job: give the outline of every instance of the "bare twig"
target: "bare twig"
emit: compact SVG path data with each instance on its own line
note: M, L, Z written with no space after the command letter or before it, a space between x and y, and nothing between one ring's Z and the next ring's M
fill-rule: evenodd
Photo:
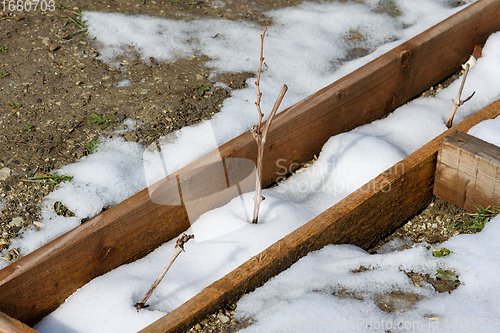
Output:
M180 253L184 251L184 244L190 239L194 238L194 235L188 235L184 234L176 241L175 252L173 256L167 265L145 295L139 302L134 305L137 309L145 308L149 306L145 304L153 292L159 284Z
M262 35L261 36L261 45L260 62L257 80L255 83L257 91L257 101L255 102L259 114L259 118L257 128L259 133L260 133L261 125L264 114L262 113L260 105L262 94L260 91L260 80L262 69L263 63L265 58L263 56L263 46L265 34L267 30L267 26L266 26Z
M464 105L462 104L466 102L460 100L461 95L469 69L470 69L470 65L468 62L466 65L465 71L459 91L457 96L453 102L453 107L448 119L447 124L448 129L452 126L452 121L453 123L454 116L459 106ZM475 92L467 99L468 100L473 96Z
M264 148L268 132L274 117L288 88L284 85L272 109L263 131L261 130L263 115L260 107L260 103L262 94L260 91L260 80L262 68L264 60L263 53L263 47L264 37L267 29L267 25L261 37L261 50L260 63L257 81L256 80L257 94L257 100L256 104L259 115L259 119L258 124L252 127L251 131L257 144L258 148L256 170L256 181L254 201L253 223L258 223L258 216L260 205L264 198L262 195L262 178L263 160Z
M472 98L475 93L475 91L467 98L464 101L460 100L462 92L468 73L470 69L475 63L477 59L481 56L481 52L482 50L480 46L475 46L472 54L469 59L464 66L464 70L465 70L459 91L457 96L453 102L453 107L451 112L447 121L447 126L449 129L452 125L455 114L459 106L463 105L466 102Z

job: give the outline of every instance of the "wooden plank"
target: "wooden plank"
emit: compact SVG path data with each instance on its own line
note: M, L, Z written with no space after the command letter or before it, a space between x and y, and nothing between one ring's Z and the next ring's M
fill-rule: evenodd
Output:
M458 130L465 131L483 120L493 118L500 115L500 99L451 128L356 191L309 222L252 258L219 280L210 285L181 306L144 329L139 333L180 332L187 330L198 321L221 306L232 302L261 285L270 278L280 273L311 251L317 250L329 244L354 244L366 249L372 247L382 238L390 234L399 226L427 206L432 198L439 143L445 136Z
M477 212L476 204L484 207L491 206L500 206L500 148L494 145L462 132L454 132L444 138L440 145L436 170L436 178L434 190L435 195L451 203L473 212Z
M37 331L17 320L12 318L1 312L0 313L0 332L3 333L33 333L37 332Z
M211 172L213 164L238 158L255 161L256 146L251 134L247 132L147 189L142 191L98 216L0 271L0 310L30 325L35 323L54 310L77 289L92 279L120 265L139 259L163 243L175 237L189 226L189 220L208 210L225 204L236 195L237 191L226 190L218 192L225 184L216 183ZM395 108L455 72L468 57L475 44L484 42L488 35L500 29L500 2L496 0L481 0L455 15L277 115L268 137L263 175L263 185L270 184L281 176L282 166L299 165L311 159L331 136L351 129L386 115ZM188 213L185 205L163 205L156 202L172 202L182 187L200 189L207 193L213 193L210 200L202 200ZM252 172L244 163L233 163L233 173L243 177ZM205 174L198 183L193 183L192 172L197 167ZM252 190L253 182L241 181L238 190L242 192Z

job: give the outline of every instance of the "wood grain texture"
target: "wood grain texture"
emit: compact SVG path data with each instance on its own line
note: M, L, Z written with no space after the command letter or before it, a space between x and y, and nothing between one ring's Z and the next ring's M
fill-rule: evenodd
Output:
M477 212L476 205L485 207L490 206L500 206L500 148L494 145L462 132L457 132L449 135L444 138L440 145L436 170L436 178L434 190L435 195L451 203L473 212Z
M250 133L246 132L203 157L39 249L0 271L0 310L25 323L32 325L54 310L77 289L92 279L116 267L143 257L163 243L175 237L189 227L189 222L207 210L224 205L239 193L253 190L253 182L249 180L253 171L244 160L255 162L256 146ZM472 51L475 44L484 42L488 35L500 29L500 0L481 0L446 20L284 111L276 116L267 139L263 177L263 186L269 185L281 176L282 167L299 166L312 158L332 135L347 131L386 115L398 106L457 71ZM365 243L375 242L380 233L372 235L361 233L371 231L370 227L362 226L356 229L340 225L335 227L350 232ZM274 268L252 278L248 285L255 286L260 278L282 270ZM365 201L385 211L383 199L375 197ZM220 164L233 170L220 177L211 170L220 170ZM231 177L242 181L227 189ZM346 242L352 238L346 234L340 241ZM380 227L384 234L393 227ZM207 193L212 194L208 199L199 196ZM325 236L302 235L315 239ZM346 207L356 208L355 201ZM420 207L424 200L407 213ZM427 163L421 167L430 171ZM203 173L203 177L199 176L195 169ZM184 191L179 199L179 189ZM283 266L290 265L285 259ZM414 174L425 180L429 178ZM301 254L308 250L304 246ZM337 213L330 213L334 219ZM175 205L177 200L183 205Z
M1 312L0 313L0 332L3 333L35 333L38 332L25 324L17 320L12 318Z
M253 290L272 277L283 271L311 251L317 250L329 244L353 244L367 249L373 246L382 238L387 236L403 223L426 207L432 199L439 143L445 136L458 130L465 131L483 120L493 118L500 115L500 99L446 131L409 156L393 166L365 185L306 224L252 258L219 280L213 283L187 302L139 332L141 333L180 332L187 330L200 319L224 305L236 300L244 294Z

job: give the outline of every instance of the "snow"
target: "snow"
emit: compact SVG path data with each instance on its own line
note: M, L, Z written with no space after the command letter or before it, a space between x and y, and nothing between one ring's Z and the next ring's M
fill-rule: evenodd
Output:
M362 186L377 175L391 167L406 156L397 146L374 136L364 135L357 133L343 133L329 139L323 147L318 160L311 167L296 175L273 190L290 201L300 203L312 209L317 215L342 199L355 190Z
M129 118L127 118L121 123L127 127L123 129L118 129L114 131L115 132L113 133L120 134L135 130L136 129L144 124L143 122Z
M500 331L499 322L500 306L497 301L500 296L500 292L496 286L500 281L498 274L500 263L496 254L500 249L500 245L496 240L500 235L500 216L490 221L480 234L458 235L439 245L453 251L449 256L438 258L432 256L433 246L427 249L428 244L417 244L407 250L371 255L357 247L350 245L330 245L310 254L254 292L246 295L238 302L235 317L241 320L251 318L254 324L241 331L246 333L255 332L384 332L388 329L398 332L479 332ZM435 275L438 268L458 272L461 284L455 291L440 294L429 284L424 282L422 287L416 287L404 272L414 272ZM378 296L393 291L413 293L423 297L413 307L405 311L393 313L384 312L375 304ZM364 300L351 297L333 297L332 293L343 289L352 292ZM361 266L371 269L354 274Z
M500 147L500 117L493 119L485 120L471 128L467 133L471 135L483 140Z
M175 240L165 244L141 260L120 267L91 281L76 292L58 309L34 327L41 332L135 332L179 306L210 284L337 202L444 131L447 118L460 84L457 80L433 98L418 99L401 107L386 118L333 137L324 146L315 164L274 188L265 190L258 225L248 223L253 207L253 193L245 193L223 207L207 212L194 221L187 232L195 234L148 302L149 308L137 312L133 304L139 301L174 253ZM499 312L497 284L499 267L494 255L499 246L500 220L496 218L479 234L458 236L441 245L453 251L448 257L434 258L424 244L395 252L388 246L383 253L372 255L350 245L332 245L309 255L238 303L237 317L257 320L245 331L266 332L343 330L337 326L352 317L355 328L347 327L342 331L373 331L376 323L421 322L425 325L439 324L439 332L451 331L455 318L489 318L491 325ZM266 67L261 80L263 110L269 110L283 83L289 85L283 108L300 100L456 12L446 1L398 1L402 15L397 17L375 12L378 1L352 2L315 2L269 12L275 23L269 27L265 42ZM41 231L28 230L10 246L26 254L78 225L81 219L94 216L105 206L117 203L249 129L256 121L254 78L247 88L232 92L232 97L224 101L223 110L210 121L182 129L147 148L119 139L102 139L96 152L56 172L74 177L71 182L64 183L44 199ZM146 61L151 57L158 61L171 61L196 54L208 54L213 74L231 71L256 71L262 28L249 23L218 20L175 21L149 17L87 11L84 15L90 36L96 36L102 60L116 66L115 56L136 52ZM489 37L481 58L469 73L462 96L476 92L473 98L458 109L455 124L500 97L500 32ZM437 294L430 286L414 287L402 270L433 274L438 267L457 271L463 284L451 294ZM415 307L403 313L389 314L379 311L372 300L379 294L391 290L411 291L424 297ZM346 62L346 57L355 45L346 38L353 29L367 37L360 44L372 52L367 56ZM472 130L479 136L487 132L499 133L499 121L482 123ZM339 286L362 295L366 301L330 296ZM53 204L62 201L77 217L56 216ZM349 273L361 265L374 269L357 274ZM440 317L438 321L427 321L428 316Z
M126 79L115 83L114 85L117 87L126 87L131 85L131 81Z

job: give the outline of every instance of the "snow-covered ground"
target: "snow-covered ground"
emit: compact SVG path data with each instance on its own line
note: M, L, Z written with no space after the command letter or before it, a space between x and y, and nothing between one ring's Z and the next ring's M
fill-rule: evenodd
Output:
M275 188L265 190L259 225L248 224L252 209L252 193L246 193L225 206L202 215L191 227L196 239L186 244L186 253L182 253L148 302L149 308L137 312L133 306L145 293L174 252L174 241L165 244L143 259L121 267L93 280L70 297L60 308L40 322L35 328L42 332L134 332L144 327L180 305L208 285L323 211L445 130L445 124L460 83L456 82L433 98L421 98L401 107L386 118L333 137L326 143L316 163ZM497 315L500 311L494 287L499 283L499 267L495 257L500 221L497 217L480 234L456 236L443 245L453 251L451 255L436 260L422 244L405 251L373 255L353 246L329 246L304 258L291 268L239 302L236 316L258 320L246 330L256 332L385 331L374 325L392 321L396 332L397 323L420 321L425 325L439 324L439 332L446 331L445 323L449 323L449 331L457 331L456 320L471 317L484 319L474 331L498 330ZM261 81L263 111L269 110L283 83L290 87L284 102L284 108L300 100L456 12L446 1L397 1L403 14L397 17L373 12L378 1L305 3L300 6L269 12L275 22L268 30L265 42L266 69ZM256 122L257 116L254 103L256 94L252 78L248 88L234 92L214 119L179 131L174 142L168 140L161 146L162 166L153 150L119 139L103 140L99 151L58 171L73 176L72 182L63 184L44 200L41 231L28 230L11 245L26 254L79 224L81 218L97 214L103 206L115 204L247 130ZM96 36L102 59L109 62L129 44L134 44L146 60L153 56L157 61L170 61L199 52L210 56L212 71L255 71L258 67L261 28L248 23L219 20L177 21L87 11L84 15L91 36ZM474 97L458 109L455 124L500 97L500 32L490 37L477 64L470 71L463 95L468 96L475 90ZM373 302L330 296L339 285L369 300L379 293L393 289L417 293L423 297L416 307L400 314L389 315L377 309ZM438 268L455 270L463 284L451 294L438 294L428 287L416 288L401 270L432 274ZM342 61L354 46L346 38L354 29L367 37L359 43L374 52L365 57L348 62ZM488 131L498 141L499 120L493 120L470 131L479 137ZM62 201L77 217L58 217L52 208L55 201ZM374 269L356 274L348 273L361 265ZM351 318L356 328L334 326ZM432 331L427 325L420 332Z
M262 108L267 116L282 85L287 84L289 89L282 104L282 109L295 103L386 52L463 8L453 8L445 1L428 0L419 2L397 1L403 15L392 17L385 13L375 13L379 1L372 0L361 3L322 1L268 12L275 22L266 35L264 53L266 66L261 78ZM232 97L225 100L221 111L213 119L191 127L187 127L167 137L161 147L161 159L153 152L156 147L145 150L142 145L120 139L102 139L99 151L59 170L59 174L67 174L74 177L71 183L64 183L45 198L41 213L42 230L28 230L11 244L9 250L16 247L24 255L79 225L81 219L94 216L107 206L114 205L249 129L257 121L255 79L250 79L247 88L232 92ZM88 27L89 36L94 36L103 61L114 63L113 56L123 55L132 44L147 62L150 56L160 61L170 61L193 54L208 54L212 60L209 64L215 73L227 71L257 71L259 63L260 38L263 28L248 23L213 19L209 20L180 21L141 16L93 12L84 12L83 17ZM432 110L449 108L450 93L447 100L441 99L439 106L433 98L419 107L420 112L407 111L417 121L429 117L437 118L426 131L412 125L383 138L385 147L393 143L407 155L443 130L442 114ZM491 93L483 94L477 93L471 101L461 107L456 117L457 122L491 100ZM353 48L365 48L372 51L369 55L349 62L342 61ZM56 201L63 202L68 209L75 213L76 217L60 217L54 211L53 206ZM348 41L353 31L365 36L356 42ZM471 93L475 83L465 85L464 97ZM381 157L379 162L389 166L390 160ZM393 116L395 124L399 122L398 116ZM0 269L8 263L0 261Z
M483 121L472 128L467 133L471 135L500 147L500 117Z
M500 216L489 222L480 234L457 235L446 242L427 249L428 244L417 244L408 250L372 255L353 245L330 245L310 254L254 292L244 296L238 303L235 316L240 319L251 318L255 323L241 332L389 332L500 332L499 277L500 263L497 254L500 249ZM438 293L430 284L423 282L421 287L415 285L405 272L429 274L434 277L438 269L449 270L458 274L461 285L450 293ZM393 301L394 307L402 306L402 310L391 313L382 310L376 303L384 301L379 298L392 292L412 293L421 299L413 305L408 301ZM445 257L437 258L431 255L436 247L449 249L452 253ZM369 270L355 273L362 266ZM345 296L336 298L333 293Z

